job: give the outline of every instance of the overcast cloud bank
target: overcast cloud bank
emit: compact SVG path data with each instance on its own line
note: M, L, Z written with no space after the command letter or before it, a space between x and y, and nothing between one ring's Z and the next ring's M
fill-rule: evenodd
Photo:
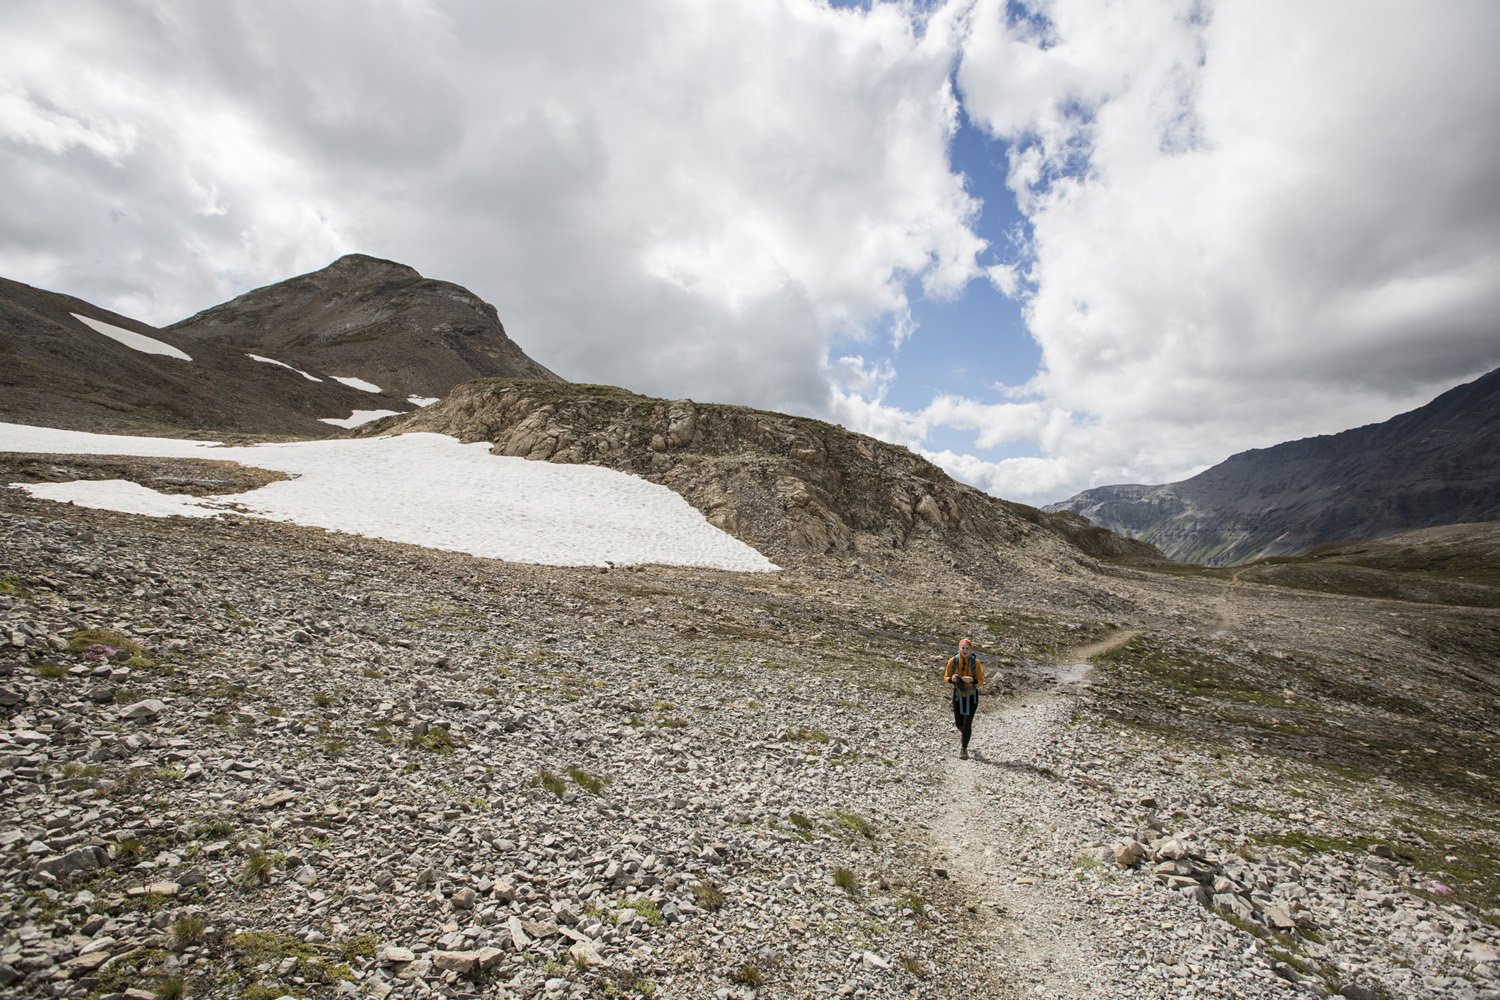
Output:
M922 10L878 2L868 13L799 0L537 3L54 4L8 4L0 59L0 273L160 324L356 250L396 259L482 294L528 353L567 378L816 415L926 452L958 476L1008 498L1044 503L1096 483L1178 479L1241 449L1384 419L1500 363L1500 190L1495 186L1500 146L1500 7L1485 0L1295 4L1281 0L1136 0L1115 4L954 0ZM915 296L960 296L970 282L988 280L1012 298L1042 351L1041 368L1021 386L996 385L993 339L967 344L968 386L919 406L891 402L905 362L925 349L911 315ZM1005 180L955 173L948 149L963 116L991 137ZM983 265L979 202L1013 198L1025 222L1001 263Z

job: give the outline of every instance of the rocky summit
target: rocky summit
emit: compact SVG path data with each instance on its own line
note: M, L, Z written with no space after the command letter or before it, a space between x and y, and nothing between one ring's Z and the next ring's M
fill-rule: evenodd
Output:
M505 563L241 517L156 519L55 504L0 488L0 989L20 997L743 997L1500 998L1500 732L1500 619L1483 594L1500 594L1494 571L1465 565L1461 604L1411 582L1449 572L1424 536L1344 565L1354 574L1260 579L1175 565L1019 558L1006 576L838 550L754 575L659 567L562 569ZM960 634L974 635L987 674L970 760L959 760L942 668ZM188 461L109 458L105 475L221 492L228 472ZM1339 581L1402 574L1405 587L1348 594ZM5 483L34 479L54 466L5 456ZM78 476L95 460L68 458Z
M1149 542L1173 558L1208 565L1232 565L1267 557L1294 554L1319 544L1375 538L1413 529L1500 519L1500 369L1446 392L1425 406L1378 424L1240 453L1188 480L1162 485L1114 485L1087 490L1046 510L1075 512L1102 527Z
M344 255L323 269L258 288L169 326L165 331L187 342L220 344L268 356L300 368L353 374L399 396L442 397L459 383L478 377L499 376L557 380L558 376L526 355L504 330L495 307L460 285L426 278L409 266L360 254Z

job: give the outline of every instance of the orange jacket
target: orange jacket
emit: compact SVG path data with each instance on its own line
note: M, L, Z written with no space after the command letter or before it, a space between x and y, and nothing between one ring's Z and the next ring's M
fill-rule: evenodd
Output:
M960 655L951 656L946 666L944 679L946 684L961 681L974 684L976 688L982 686L984 678L983 666L977 655L971 653L968 657L962 659Z

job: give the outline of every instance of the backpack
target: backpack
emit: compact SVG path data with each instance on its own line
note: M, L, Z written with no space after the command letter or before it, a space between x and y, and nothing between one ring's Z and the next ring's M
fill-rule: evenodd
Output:
M964 715L973 714L977 708L979 693L977 684L971 683L966 684L960 681L953 685L953 699L957 706L960 713ZM970 659L971 663L970 672L971 677L977 678L981 662L976 654L970 653ZM954 667L955 673L961 665L961 654L956 654L949 661Z

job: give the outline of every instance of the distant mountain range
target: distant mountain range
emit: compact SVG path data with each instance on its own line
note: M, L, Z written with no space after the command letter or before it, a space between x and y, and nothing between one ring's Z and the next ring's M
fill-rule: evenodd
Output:
M1211 565L1233 565L1264 557L1296 553L1322 543L1378 538L1410 529L1500 519L1500 373L1500 369L1446 392L1427 405L1382 423L1240 453L1190 479L1163 485L1116 485L1090 489L1045 510L1073 512L1104 528L1148 542L1175 559Z
M352 254L319 271L260 288L162 330L67 295L0 278L0 420L103 432L324 436L339 432L361 413L410 411L474 377L507 376L557 380L558 376L529 358L506 334L493 307L458 285L427 279L408 266Z

